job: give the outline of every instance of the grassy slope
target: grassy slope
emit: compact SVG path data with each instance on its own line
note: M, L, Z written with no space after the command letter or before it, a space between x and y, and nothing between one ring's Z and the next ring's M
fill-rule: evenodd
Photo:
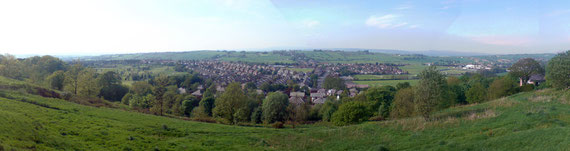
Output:
M190 149L205 150L263 150L268 149L289 150L366 150L382 146L394 150L466 150L470 149L481 150L489 149L502 150L562 150L570 148L570 127L570 91L560 91L547 90L536 92L522 93L506 98L475 105L454 107L436 113L437 120L426 122L417 117L379 122L368 122L357 125L343 127L327 126L327 124L305 125L292 129L274 129L259 127L244 127L194 122L143 114L115 109L99 108L84 106L57 99L51 99L10 91L0 92L0 147L6 150L17 149L29 149L48 150L53 149L86 150L161 149L186 150Z

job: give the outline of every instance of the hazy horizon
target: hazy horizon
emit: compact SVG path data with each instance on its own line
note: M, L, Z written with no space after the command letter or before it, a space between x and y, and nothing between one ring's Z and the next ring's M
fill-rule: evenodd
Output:
M21 1L0 1L0 18L3 22L0 26L0 53L8 53L18 55L90 55L207 50L243 50L250 51L286 48L321 49L339 49L348 48L416 51L437 50L494 54L539 53L556 53L570 48L570 9L566 8L568 1L514 1L454 0L406 1L352 2L336 0L331 1L271 0L218 0L162 1L147 0L141 1L117 0L88 1L84 0L57 0L53 1L23 0Z

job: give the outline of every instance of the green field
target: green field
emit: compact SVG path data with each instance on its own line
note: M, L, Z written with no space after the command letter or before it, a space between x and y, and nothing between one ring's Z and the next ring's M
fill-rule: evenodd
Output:
M395 86L399 83L408 82L413 86L417 84L420 81L418 80L378 80L376 81L353 81L354 83L359 84L363 84L368 85L372 87L373 86L384 86L386 85Z
M425 121L418 117L367 123L341 127L331 126L327 123L297 126L296 128L276 129L260 127L247 127L195 122L144 114L116 109L88 107L57 99L49 99L26 94L16 91L0 91L0 148L4 150L152 150L278 150L365 150L385 148L392 150L564 150L570 148L570 127L570 91L543 90L538 92L522 93L509 97L476 105L460 106L434 113L435 120Z
M308 73L313 71L315 69L311 68L286 68L289 70L300 72Z
M410 79L414 76L408 75L354 75L355 80L375 80L392 79L401 79L410 78Z

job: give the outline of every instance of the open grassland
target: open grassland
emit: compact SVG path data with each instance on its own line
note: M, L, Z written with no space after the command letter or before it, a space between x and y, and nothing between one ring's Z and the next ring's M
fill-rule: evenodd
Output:
M384 148L391 150L567 150L570 146L570 127L570 90L542 90L534 92L521 93L508 97L479 104L453 107L434 113L431 120L426 121L419 117L415 117L377 122L368 122L356 125L339 127L324 123L297 126L296 128L276 129L261 127L250 127L203 123L150 115L119 109L99 108L81 105L58 99L45 98L19 91L1 89L0 94L0 144L0 150L170 150L372 150ZM4 79L1 84L25 84L25 82L11 82Z
M286 68L289 70L300 72L308 73L313 71L315 69L311 68Z
M403 79L410 78L410 79L414 76L408 75L353 75L354 79L359 80L377 80L394 79Z
M376 81L353 81L354 83L359 84L363 84L368 85L372 87L373 86L384 86L386 85L395 86L399 83L409 82L412 86L416 85L417 84L419 80L378 80Z

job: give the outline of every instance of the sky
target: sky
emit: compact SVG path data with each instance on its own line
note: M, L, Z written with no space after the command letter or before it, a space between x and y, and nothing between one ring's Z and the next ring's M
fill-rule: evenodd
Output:
M90 55L123 53L210 50L260 50L283 49L337 49L341 48L390 49L415 51L430 50L441 50L498 54L527 53L552 53L570 49L570 1L500 0L427 0L406 1L402 0L365 0L361 1L337 0L49 0L0 0L0 53L51 55Z

